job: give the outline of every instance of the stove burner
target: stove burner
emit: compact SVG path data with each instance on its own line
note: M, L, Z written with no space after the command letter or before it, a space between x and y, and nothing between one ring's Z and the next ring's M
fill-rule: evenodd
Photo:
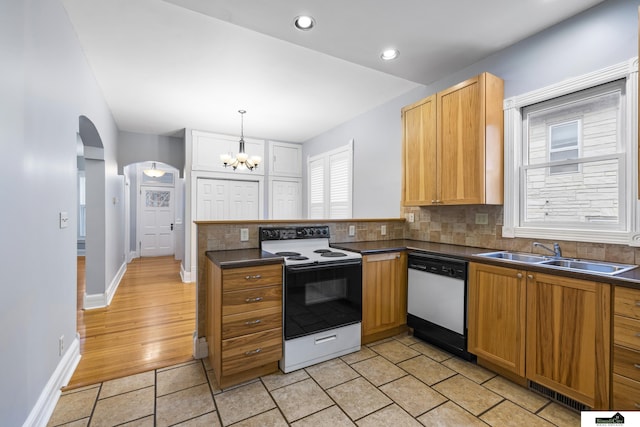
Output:
M332 252L330 249L318 249L313 251L315 253L316 253L320 254Z
M286 257L291 257L300 256L301 254L297 252L285 251L281 252L276 252L275 255Z
M301 260L308 260L309 258L305 256L297 255L293 255L295 256L288 256L287 259L288 260L300 261Z
M347 256L347 254L340 252L335 252L329 251L331 252L327 252L321 253L322 258L323 257L343 257Z

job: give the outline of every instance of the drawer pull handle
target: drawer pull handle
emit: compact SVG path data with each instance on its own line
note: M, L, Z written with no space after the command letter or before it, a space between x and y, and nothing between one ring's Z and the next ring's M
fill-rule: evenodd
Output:
M261 297L257 297L253 298L246 298L245 301L247 303L258 302L263 300L263 298Z
M640 403L635 403L634 406L639 409L640 409Z
M259 274L257 275L248 275L244 278L247 280L256 280L261 278L261 275Z
M261 319L255 319L257 320L249 321L245 322L245 325L255 325L261 323Z
M262 351L261 348L259 348L257 349L245 352L245 355L248 356L260 353Z
M636 363L633 365L633 366L638 369L640 369L640 364Z
M635 306L640 307L640 301L635 301Z
M640 332L638 332L634 335L637 337L640 337Z
M315 339L315 344L320 344L337 339L337 335L336 334L332 335Z

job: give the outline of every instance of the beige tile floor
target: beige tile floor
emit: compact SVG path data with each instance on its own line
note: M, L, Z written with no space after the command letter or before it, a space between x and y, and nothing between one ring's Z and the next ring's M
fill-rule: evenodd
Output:
M363 346L361 351L287 374L277 373L223 391L218 388L208 362L199 360L106 382L62 393L48 426L236 426L240 427L289 426L488 426L580 426L580 415L476 365L465 361L410 336L404 335Z

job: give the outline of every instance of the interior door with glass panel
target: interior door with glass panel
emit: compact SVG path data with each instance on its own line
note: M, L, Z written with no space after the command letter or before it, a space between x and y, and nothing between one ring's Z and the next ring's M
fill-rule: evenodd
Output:
M174 192L173 188L161 187L141 186L140 209L140 256L146 256L148 257L157 256L174 255L174 250L173 226L174 221Z

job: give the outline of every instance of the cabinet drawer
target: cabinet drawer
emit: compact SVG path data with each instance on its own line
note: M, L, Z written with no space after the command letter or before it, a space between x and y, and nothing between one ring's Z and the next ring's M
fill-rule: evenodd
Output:
M229 292L222 293L222 315L224 316L273 307L282 307L282 285L258 288Z
M282 355L282 328L274 329L241 336L235 338L227 339L222 341L222 371L225 376L230 375L270 363L279 360Z
M616 315L614 318L614 344L624 346L636 350L640 350L640 320L636 320Z
M281 306L277 306L260 310L255 310L222 317L222 339L232 338L238 336L267 330L282 327L282 310Z
M627 349L623 347L614 346L613 359L613 372L637 381L640 381L640 352Z
M617 286L615 289L615 293L614 314L620 315L640 320L640 290L631 289Z
M613 397L612 407L616 410L640 410L640 382L632 380L616 374L613 374L613 381L612 385Z
M223 270L223 291L236 290L248 288L252 288L282 284L282 265L275 265L259 266L247 268L227 269Z

